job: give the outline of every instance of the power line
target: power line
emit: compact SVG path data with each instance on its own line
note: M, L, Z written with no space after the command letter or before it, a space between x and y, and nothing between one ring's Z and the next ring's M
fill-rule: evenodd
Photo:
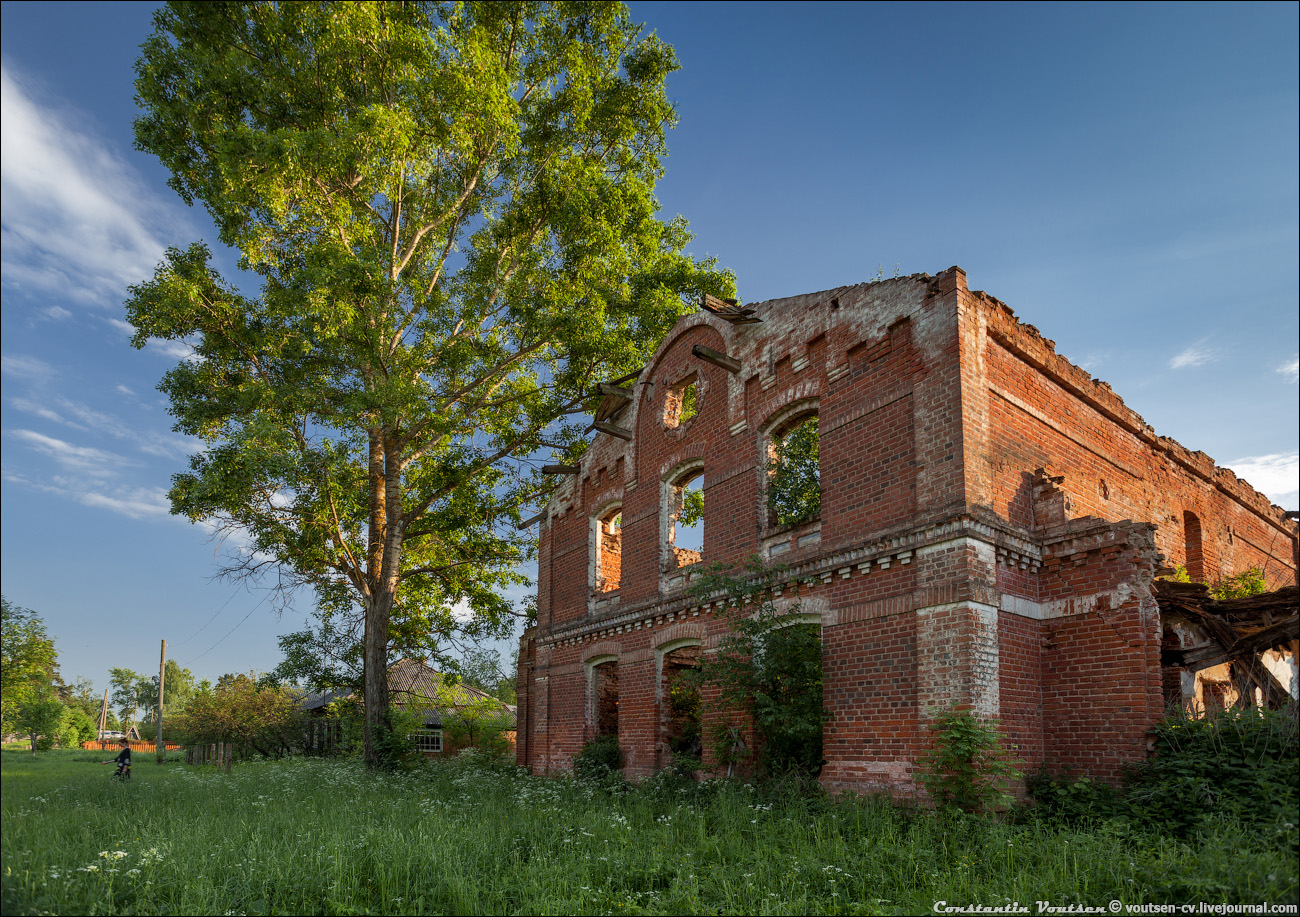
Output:
M186 668L190 667L195 662L196 662L221 643L238 629L251 615L255 611L269 598L270 592L262 600L249 611L240 622L235 625L231 630L202 653L192 659L187 663Z
M195 638L228 606L237 593L232 593L223 605L210 617L206 623L199 628L200 629L186 639L173 644L173 648L184 644Z

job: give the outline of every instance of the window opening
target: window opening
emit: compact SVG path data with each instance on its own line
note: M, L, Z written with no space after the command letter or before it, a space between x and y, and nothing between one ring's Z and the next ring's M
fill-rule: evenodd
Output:
M695 417L698 411L698 377L694 373L669 388L665 398L664 415L664 425L671 429L680 427Z
M1194 582L1205 582L1207 578L1203 554L1202 535L1202 528L1199 519L1194 513L1185 511L1183 515L1185 548L1185 564L1189 578Z
M408 737L418 751L422 753L441 753L443 736L441 729L421 729L411 732Z
M671 523L668 534L668 542L674 569L701 562L704 537L704 489L705 481L703 472L695 471L693 477L685 477L671 488Z
M772 629L760 636L761 653L757 659L756 686L757 705L755 723L763 740L760 763L769 773L778 774L796 770L815 775L822 767L823 733L826 716L823 707L823 670L821 628L818 624L798 623Z
M618 735L619 727L619 695L617 662L611 661L595 667L595 723L597 736Z
M597 522L597 569L596 592L610 592L620 588L621 574L621 508L615 508Z
M701 685L699 674L701 646L695 645L682 647L665 654L663 660L663 706L665 741L670 762L691 759L697 768L703 753L701 706Z
M817 519L820 513L821 499L819 453L818 416L813 415L803 418L785 429L781 435L773 436L769 453L767 498L769 513L769 524L782 526L795 525Z

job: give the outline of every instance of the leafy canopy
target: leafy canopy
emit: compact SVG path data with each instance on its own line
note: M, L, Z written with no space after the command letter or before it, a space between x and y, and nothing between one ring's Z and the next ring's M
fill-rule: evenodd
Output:
M57 655L53 639L47 633L44 622L36 612L13 604L6 598L0 597L0 711L1 731L7 734L23 726L23 710L26 705L49 700L53 681L57 679Z
M674 115L664 82L677 63L671 48L630 21L623 5L610 3L171 3L159 11L138 63L136 144L168 166L171 186L188 202L202 202L244 273L237 285L221 277L205 244L169 250L153 279L133 288L127 308L138 348L152 337L188 343L195 352L162 380L179 430L206 443L169 492L174 513L217 523L248 538L238 571L279 570L282 584L314 587L324 617L349 633L364 629L366 684L378 687L388 651L434 656L449 636L507 631L510 607L501 596L531 544L514 530L523 508L543 500L550 487L531 459L546 450L570 462L586 448L576 416L590 408L593 384L632 370L701 292L732 296L733 278L682 254L689 237L684 220L659 221L654 192Z
M801 422L773 442L773 458L768 467L769 479L767 500L772 513L778 525L793 525L814 519L820 514L821 502L819 455L818 418L814 415Z

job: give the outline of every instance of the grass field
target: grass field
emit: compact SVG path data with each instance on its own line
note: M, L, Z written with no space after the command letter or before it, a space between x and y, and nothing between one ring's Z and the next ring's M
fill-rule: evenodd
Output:
M73 914L535 914L664 913L714 914L931 913L936 901L952 905L1051 904L1296 902L1295 824L1247 832L1228 822L1182 842L1113 821L1085 831L937 816L873 801L770 796L741 785L681 786L666 783L613 792L571 780L538 778L458 759L395 775L366 775L355 760L298 759L238 765L230 776L176 762L161 767L141 756L130 784L111 785L100 752L2 752L3 913Z

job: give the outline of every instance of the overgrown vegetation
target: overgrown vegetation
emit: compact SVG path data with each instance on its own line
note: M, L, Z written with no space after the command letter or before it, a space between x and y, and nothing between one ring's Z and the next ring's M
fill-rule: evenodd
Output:
M922 758L920 779L937 806L944 809L954 808L969 813L988 812L1007 807L1014 801L1009 792L1010 782L1023 776L1012 762L1002 743L996 720L979 719L969 709L955 708L935 713L931 722L932 746Z
M813 778L823 764L822 733L829 716L822 703L822 644L819 626L801 621L798 603L778 610L773 600L780 568L765 567L758 558L752 558L742 572L715 566L699 578L694 587L700 595L709 596L720 593L731 598L729 604L713 613L727 620L730 630L720 641L717 651L703 656L696 679L714 688L715 702L705 711L706 733L715 759L728 768L753 759L761 776L777 776L794 772ZM755 747L745 737L752 722Z
M600 736L585 744L573 760L573 770L576 777L600 783L607 783L612 779L621 781L621 772L625 762L625 754L619 743L617 735L610 734Z
M1224 601L1257 595L1268 591L1263 569L1259 567L1252 567L1237 574L1221 578L1213 584L1205 583L1209 588L1209 595L1219 601ZM1174 565L1173 573L1160 578L1174 582L1189 583L1193 582L1185 565Z
M130 785L111 785L92 753L56 751L44 756L5 752L0 803L3 913L482 914L521 913L610 914L931 914L935 901L996 906L1008 901L1087 904L1297 901L1294 833L1272 833L1218 814L1180 840L1143 826L1114 822L1091 827L1008 821L895 807L888 800L791 794L725 781L687 782L664 778L613 791L579 780L533 777L475 753L404 772L366 774L359 759L289 759L248 763L228 775L178 764L138 769Z
M1131 772L1124 786L1117 789L1084 777L1037 775L1029 781L1029 791L1037 803L1033 817L1074 826L1116 820L1186 838L1226 820L1255 830L1289 836L1294 844L1300 797L1295 775L1300 771L1300 743L1294 706L1280 710L1226 710L1210 716L1194 718L1176 710L1154 727L1155 755Z
M778 525L794 525L814 519L820 514L821 500L819 454L818 419L815 415L802 421L779 437L774 437L772 459L768 466L769 478L767 496L769 508Z

